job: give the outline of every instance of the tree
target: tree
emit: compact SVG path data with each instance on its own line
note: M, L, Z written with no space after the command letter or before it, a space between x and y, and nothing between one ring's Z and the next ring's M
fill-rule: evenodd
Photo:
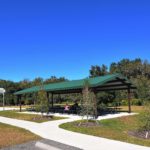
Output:
M43 78L39 77L35 78L32 82L32 86L39 86L43 84Z
M145 132L145 138L147 139L149 137L150 131L150 102L145 104L143 112L140 114L140 123L141 121L140 129L144 130Z
M49 109L49 105L47 97L47 94L42 87L41 85L41 88L39 92L38 93L38 99L37 97L38 100L36 106L36 110L41 112L41 113L43 117L43 113L46 112L48 113Z
M149 101L150 99L150 63L146 60L142 60L139 58L137 58L133 60L127 59L123 59L118 62L114 62L110 65L109 70L108 70L106 65L102 65L100 66L96 65L91 67L89 71L90 72L89 77L93 77L102 76L108 74L116 73L120 73L129 78L135 84L137 88L137 92L134 91L134 95L137 99L141 99L143 101ZM7 80L0 80L0 87L5 88L6 90L6 104L9 105L13 105L17 104L17 97L13 94L16 92L23 89L32 87L33 86L39 86L42 84L46 84L65 81L67 80L63 77L61 77L57 78L56 76L52 76L49 78L44 80L43 78L39 77L36 78L32 81L25 79L24 80L19 82L15 82ZM37 93L33 93L35 94L28 94L22 95L22 100L24 104L25 99L29 104L34 102L37 98ZM103 94L103 98L105 99L109 99L114 95L108 92ZM68 94L69 99L77 99L77 95ZM62 96L66 101L66 95ZM120 95L118 91L117 90L116 95ZM123 95L127 94L124 92L121 92L124 93Z
M135 84L137 88L137 92L134 92L135 97L140 99L142 103L145 101L146 101L150 100L150 63L147 61L146 60L144 61L139 58L133 60L125 59L124 59L118 62L117 63L113 62L110 67L110 73L115 73L117 72L122 74L127 77Z
M115 98L116 97L115 92L110 91L112 92L105 91L107 92L102 92L102 91L98 93L97 94L97 100L98 108L102 109L101 108L105 105L105 106L111 104L109 103L113 104L112 103Z
M108 69L106 65L103 64L102 66L97 66L99 65L94 66L91 66L90 73L90 77L94 77L101 76L108 74L107 68Z
M60 82L65 81L67 80L63 77L58 78L54 76L51 76L51 77L45 80L44 83L46 84Z
M96 119L97 115L97 106L96 97L94 93L95 92L93 92L89 89L89 85L88 81L85 81L85 86L83 90L83 95L81 107L81 111L82 119L85 115L86 117L87 123L89 119L91 117L94 119Z
M28 88L31 86L31 81L28 79L24 79L24 80L19 82L20 87L21 89Z
M137 92L138 96L142 102L143 104L145 100L146 101L150 101L150 80L143 76L139 76L139 77L133 80L134 83L137 87Z

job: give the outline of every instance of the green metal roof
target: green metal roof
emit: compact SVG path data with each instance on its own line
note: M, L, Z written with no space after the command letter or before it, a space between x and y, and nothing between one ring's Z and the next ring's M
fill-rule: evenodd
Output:
M104 85L104 84L117 78L124 79L126 80L126 83L130 83L130 81L126 78L120 74L111 74L107 75L98 77L91 78L87 78L80 80L66 81L64 82L54 83L43 85L43 89L46 91L52 92L61 91L74 90L78 89L82 89L84 87L85 81L88 81L90 87L98 87ZM30 88L29 88L16 92L15 95L21 95L21 94L37 92L40 90L41 86L35 86Z

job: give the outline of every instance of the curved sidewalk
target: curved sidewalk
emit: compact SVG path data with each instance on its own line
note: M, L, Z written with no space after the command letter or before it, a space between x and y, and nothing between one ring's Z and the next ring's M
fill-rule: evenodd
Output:
M12 125L26 129L42 137L43 138L49 139L55 141L82 149L87 150L150 150L150 148L136 145L131 144L117 141L107 139L93 136L76 133L69 131L63 130L65 129L60 129L59 126L60 124L73 121L78 120L78 118L73 118L61 120L45 122L46 123L37 123L26 121L21 120L13 119L2 117L0 117L0 122ZM113 116L109 116L109 118L113 118L118 117L118 115L111 115ZM108 116L107 116L105 117L101 118L104 119L108 118ZM124 116L126 114L123 114L119 116Z

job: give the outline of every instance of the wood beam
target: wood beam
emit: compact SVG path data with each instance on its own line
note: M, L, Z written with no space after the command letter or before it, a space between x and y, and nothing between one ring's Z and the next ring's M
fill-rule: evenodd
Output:
M115 81L117 82L108 82L103 85L104 86L109 86L119 84L124 84L120 81Z
M129 86L127 86L121 85L123 86L119 85L121 86L108 87L100 87L94 88L98 91L109 91L122 90L128 90L128 88ZM134 87L130 86L130 88L131 89L137 89Z
M118 78L116 79L124 83L125 84L133 85L127 80L116 77Z
M78 93L82 93L82 89L76 89L72 90L68 90L56 91L51 92L54 94L69 94Z
M112 85L105 85L98 87L101 88L109 88L120 87L124 87L128 88L129 85L127 84L116 84Z
M124 86L119 86L121 87L100 87L96 88L98 92L100 90L101 90L105 91L104 90L108 91L109 90L113 90L122 89L126 89L127 91L128 87Z

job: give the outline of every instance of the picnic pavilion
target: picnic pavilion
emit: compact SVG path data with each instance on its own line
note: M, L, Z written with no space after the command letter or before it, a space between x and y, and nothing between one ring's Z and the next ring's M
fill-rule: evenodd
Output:
M95 94L95 96L98 92L105 91L111 91L122 90L126 90L128 94L128 112L131 113L131 90L136 89L136 87L131 83L129 79L120 74L111 74L107 75L98 77L90 78L79 80L68 81L56 83L54 83L43 85L43 91L44 89L47 93L47 95L49 103L51 103L50 106L52 109L54 106L54 98L53 98L55 94L61 94L78 93L82 93L83 89L85 85L85 81L88 81L89 85L89 89L93 91ZM29 94L27 93L33 94L31 93L36 93L42 88L39 86L36 86L29 88L16 92L15 94L18 98L18 101L20 105L20 112L21 110L21 96L24 94Z

